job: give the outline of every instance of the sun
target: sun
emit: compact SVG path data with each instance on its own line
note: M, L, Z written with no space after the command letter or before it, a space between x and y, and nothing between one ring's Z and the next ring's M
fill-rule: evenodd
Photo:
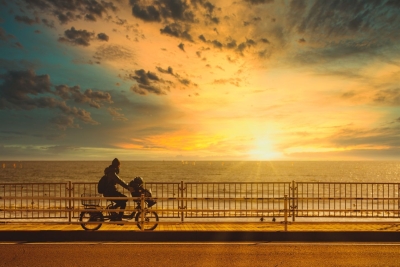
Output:
M255 140L253 149L249 150L248 152L250 159L255 160L270 160L277 159L281 158L282 155L278 152L274 150L274 148L273 144L270 140L262 138L259 138Z

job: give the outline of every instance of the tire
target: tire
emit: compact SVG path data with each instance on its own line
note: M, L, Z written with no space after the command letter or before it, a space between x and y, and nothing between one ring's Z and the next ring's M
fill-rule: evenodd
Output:
M144 230L154 230L158 225L159 218L157 213L154 211L147 211L146 213L145 211L144 224ZM141 218L141 213L139 210L136 215L135 220L139 229L142 229Z
M81 227L86 230L98 230L102 225L101 221L102 222L104 221L104 217L102 213L100 212L93 212L83 211L85 212L81 212L79 220L81 222L91 222L89 223L81 223ZM98 224L92 222L99 222Z

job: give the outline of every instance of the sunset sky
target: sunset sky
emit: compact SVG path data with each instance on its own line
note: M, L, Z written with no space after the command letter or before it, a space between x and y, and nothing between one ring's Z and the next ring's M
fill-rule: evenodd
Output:
M122 160L400 160L400 1L390 0L186 0L0 0L0 160L110 160L116 157Z

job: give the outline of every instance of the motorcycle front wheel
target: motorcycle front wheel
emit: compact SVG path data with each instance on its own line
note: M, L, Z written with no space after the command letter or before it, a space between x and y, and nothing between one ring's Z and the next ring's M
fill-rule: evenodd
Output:
M142 218L141 219L142 214L141 212L137 212L135 219L136 222L139 229L142 229L142 225L144 230L154 230L158 225L159 218L157 213L154 211L146 211L144 214L144 220L142 224Z
M86 230L98 230L102 225L103 220L104 222L104 217L102 213L100 212L94 212L84 211L80 213L79 221L83 223L81 223L81 227Z

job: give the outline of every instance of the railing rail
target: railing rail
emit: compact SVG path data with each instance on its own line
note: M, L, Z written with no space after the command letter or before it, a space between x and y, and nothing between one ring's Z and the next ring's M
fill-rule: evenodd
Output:
M155 208L159 214L160 218L169 218L181 220L199 218L249 218L254 217L262 220L266 217L274 218L287 216L291 217L294 222L296 218L307 217L384 218L400 218L400 183L369 183L293 182L225 182L203 183L185 182L171 183L146 183L146 188L152 189L153 197L157 199ZM97 183L6 183L0 184L0 219L10 220L27 219L65 219L70 222L77 218L83 207L80 202L83 194L95 195L97 191ZM134 210L134 198L128 198L127 210ZM101 206L106 206L106 198L99 198ZM125 194L130 195L127 191L121 188Z

